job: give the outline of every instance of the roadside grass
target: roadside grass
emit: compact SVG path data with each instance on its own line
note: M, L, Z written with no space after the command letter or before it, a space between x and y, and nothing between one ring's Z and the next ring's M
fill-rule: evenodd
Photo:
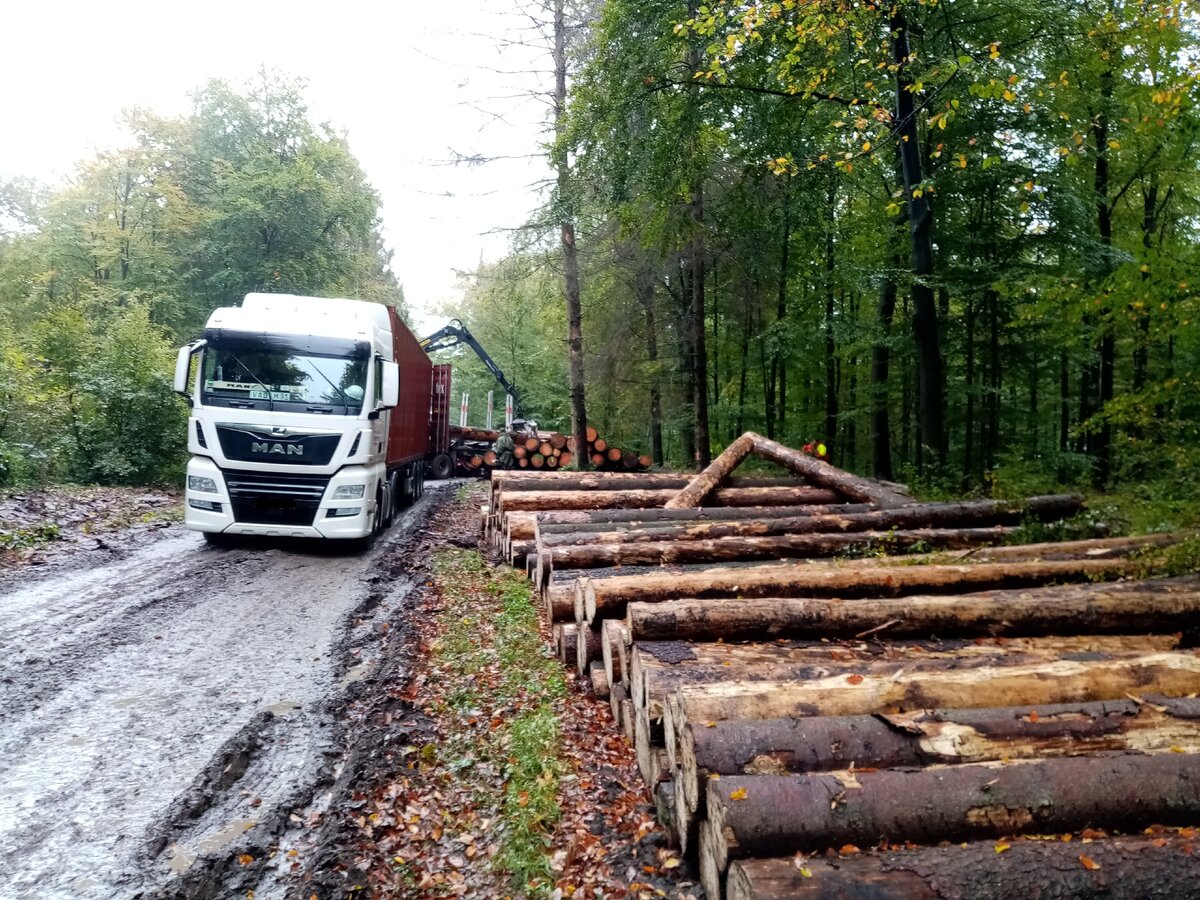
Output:
M539 635L537 614L527 581L513 571L490 569L476 551L442 550L434 556L434 575L445 603L435 619L437 638L432 647L432 666L443 678L442 712L448 727L443 733L445 744L438 752L443 762L471 784L480 807L494 805L499 824L498 850L490 860L494 870L511 879L512 887L535 895L548 893L553 883L547 844L560 813L557 802L560 777L565 773L558 705L568 692L561 665L549 655ZM499 784L491 773L500 773Z

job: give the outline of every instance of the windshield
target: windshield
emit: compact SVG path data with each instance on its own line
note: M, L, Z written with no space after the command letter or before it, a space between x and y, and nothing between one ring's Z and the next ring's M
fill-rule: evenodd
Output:
M337 347L321 347L322 352L315 352L312 348L281 345L278 340L253 344L248 341L210 342L204 353L201 403L239 408L282 409L340 415L358 415L362 408L366 385L367 361L350 341L340 354Z

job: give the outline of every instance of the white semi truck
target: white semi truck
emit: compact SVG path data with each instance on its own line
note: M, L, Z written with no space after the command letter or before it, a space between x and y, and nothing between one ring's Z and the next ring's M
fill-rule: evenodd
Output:
M214 542L227 534L369 540L390 524L396 511L422 494L427 460L445 454L448 438L449 367L435 367L392 308L363 301L255 293L248 295L240 306L215 309L201 338L178 351L174 388L190 402L184 524Z

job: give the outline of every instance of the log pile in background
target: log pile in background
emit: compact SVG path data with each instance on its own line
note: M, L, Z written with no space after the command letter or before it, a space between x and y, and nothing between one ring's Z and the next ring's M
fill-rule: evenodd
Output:
M550 471L568 467L575 458L574 437L557 432L539 431L535 434L510 432L514 445L515 468L519 470ZM501 431L469 427L451 426L450 435L456 450L456 467L462 473L475 474L492 469L498 460L492 448ZM587 452L593 469L606 471L641 472L648 468L652 461L650 457L610 444L598 436L594 428L589 427Z
M1033 497L1022 502L914 503L899 487L858 478L749 434L699 476L673 473L495 473L483 527L498 555L530 572L561 658L595 694L608 698L617 727L629 738L665 822L713 898L1013 896L1023 885L1050 886L1062 896L1188 896L1200 881L1200 854L1193 855L1191 827L1200 825L1200 616L1200 575L1162 577L1147 554L1181 539L1171 535L1010 545L1012 529L1029 519L1052 523L1081 511L1078 496ZM791 468L792 478L746 480L730 476L737 462L753 452ZM771 498L749 507L745 490Z

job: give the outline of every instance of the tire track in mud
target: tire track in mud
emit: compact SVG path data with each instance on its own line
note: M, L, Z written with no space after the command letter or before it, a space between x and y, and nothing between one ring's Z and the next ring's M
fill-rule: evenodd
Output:
M404 567L392 564L417 537L447 485L439 485L367 554L340 556L305 548L250 546L221 551L204 546L197 534L167 537L103 567L38 576L26 589L10 576L0 588L0 881L7 897L226 896L229 879L221 871L232 864L238 880L264 872L235 862L243 851L275 845L295 812L311 805L314 789L335 779L335 712L374 665L379 621L401 621L410 586L390 579ZM279 887L260 890L259 897L283 894Z

